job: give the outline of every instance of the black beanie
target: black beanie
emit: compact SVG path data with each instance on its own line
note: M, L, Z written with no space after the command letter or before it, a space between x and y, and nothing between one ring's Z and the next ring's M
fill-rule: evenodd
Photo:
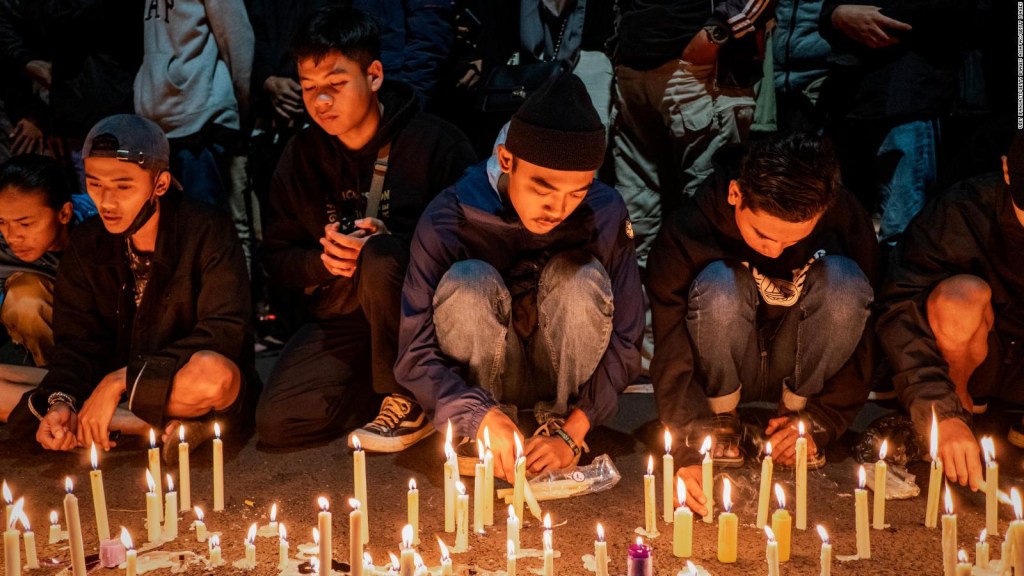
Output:
M525 101L511 119L505 146L514 156L530 163L554 170L571 171L586 171L599 169L604 160L606 141L605 129L581 80L572 73L565 73L548 81Z

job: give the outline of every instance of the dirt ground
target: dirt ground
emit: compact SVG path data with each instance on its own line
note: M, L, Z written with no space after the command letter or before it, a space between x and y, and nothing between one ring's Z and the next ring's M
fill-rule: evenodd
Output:
M266 524L272 503L279 503L279 519L287 526L293 557L300 544L311 542L311 528L316 525L316 497L328 496L332 508L335 560L348 561L348 499L353 493L351 455L342 438L326 446L283 454L259 451L255 439L229 435L225 437L226 510L212 513L211 447L207 445L192 455L192 502L205 508L208 529L221 533L226 566L212 570L196 563L182 570L190 574L239 573L231 564L244 557L243 537L251 523ZM608 425L597 429L589 440L593 455L610 454L623 477L619 484L607 492L541 504L553 517L555 547L561 554L554 564L558 574L587 575L581 556L592 553L596 522L603 523L607 535L611 574L625 574L627 546L635 540L634 529L643 525L642 474L651 453L659 466L662 446L651 394L623 395L619 415ZM378 566L385 564L388 551L397 553L406 516L406 490L409 479L415 477L420 489L421 552L428 566L439 566L439 554L434 535L441 535L451 547L455 534L443 534L442 435L435 435L403 453L367 457L370 540L368 548ZM42 454L14 443L0 427L0 474L26 502L26 509L40 541L39 555L44 567L31 573L48 576L60 572L68 558L66 543L46 545L49 510L62 510L64 476L72 477L79 497L87 556L98 549L88 477L88 453ZM829 464L809 476L809 531L794 531L792 560L782 566L782 575L818 575L820 539L812 527L820 522L830 531L835 556L855 554L853 490L856 464L847 449L857 434L852 431L828 452ZM940 530L923 528L927 474L926 463L911 464L910 471L924 479L921 497L887 503L888 530L871 532L872 559L833 563L832 573L838 576L885 574L942 574ZM760 465L749 461L744 468L729 471L738 486L734 494L739 522L739 560L730 566L716 562L717 524L694 523L693 561L715 575L766 574L764 534L754 526ZM145 449L120 446L101 458L112 534L125 525L138 543L144 540ZM505 506L498 502L495 508L496 525L486 536L470 535L470 551L454 555L456 572L505 570ZM957 488L953 494L959 514L959 543L974 559L974 543L983 525L984 495ZM1020 414L993 415L987 425L995 435L1004 491L1021 481L1020 451L1010 448L1004 436L1006 423ZM653 541L655 573L674 576L686 563L671 556L671 526L658 522L662 535ZM181 514L178 538L157 550L195 552L205 558L207 549L188 529L194 515ZM257 538L258 575L277 575L277 538ZM523 548L541 549L541 525L531 517L521 536ZM519 574L540 573L540 558L520 559ZM776 470L776 478L793 495L793 471ZM854 427L858 429L883 411L870 404ZM1003 505L999 530L1004 533L1012 510ZM989 537L993 558L998 558L1001 534ZM120 575L123 570L95 568L96 576ZM661 491L659 470L658 479L659 518ZM153 573L170 574L170 567ZM463 479L471 491L473 480Z

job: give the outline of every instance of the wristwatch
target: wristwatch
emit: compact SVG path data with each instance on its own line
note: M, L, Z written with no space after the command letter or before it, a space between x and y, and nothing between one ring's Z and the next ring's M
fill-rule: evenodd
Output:
M729 32L724 26L717 24L710 24L703 27L703 30L706 31L711 42L719 46L725 43L729 38Z

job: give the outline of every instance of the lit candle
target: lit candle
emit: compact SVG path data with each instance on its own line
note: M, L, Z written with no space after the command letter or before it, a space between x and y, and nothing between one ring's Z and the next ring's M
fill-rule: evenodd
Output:
M456 489L458 494L456 508L456 537L455 552L463 552L468 549L469 511L468 495L464 484L460 481L456 481Z
M281 570L287 567L289 555L289 544L287 538L287 532L284 524L280 523L278 527L279 537L279 562L278 566Z
M220 537L216 534L212 534L209 540L209 556L211 565L215 567L220 566L224 564L220 543Z
M599 522L597 525L597 538L594 543L595 553L595 576L608 576L608 566L607 545L605 538L603 527Z
M514 432L514 441L516 449L515 473L513 492L513 504L517 518L523 518L524 494L526 483L526 461L523 455L523 446L518 434Z
M473 529L475 533L483 533L485 521L485 497L486 465L484 461L484 450L483 443L479 440L477 440L479 459L474 468L474 480Z
M798 430L799 436L796 442L796 471L795 476L796 498L796 518L795 525L798 530L805 530L807 523L807 441L805 437L805 429L804 424L801 420L798 424Z
M27 516L23 508L18 515L18 520L22 525L24 529L22 536L24 545L26 560L26 569L35 569L39 568L35 536L32 530Z
M673 512L673 490L675 473L674 466L674 459L671 454L672 440L669 430L666 428L664 432L665 449L665 453L663 457L663 521L666 523L673 523L674 519Z
M419 494L416 483L414 479L410 479L409 484L409 489L407 495L407 523L413 527L413 544L418 546L420 542L419 535Z
M178 432L179 439L178 452L179 472L180 512L186 512L191 509L191 502L189 446L185 439L185 433L183 425L180 425Z
M955 571L955 576L971 576L972 572L972 566L965 550L960 549L957 556L958 563L957 563Z
M413 556L414 558L414 576L429 576L429 572L425 565L423 560L420 554L414 552Z
M508 516L506 524L507 532L507 539L514 543L516 555L520 550L520 521L518 516L517 516L513 505L508 505Z
M441 562L441 576L453 576L453 564L447 547L439 537L438 542L440 550Z
M765 456L762 462L760 486L756 522L757 528L762 528L767 524L768 511L771 488L773 473L772 447L770 442L766 442L764 451Z
M706 523L712 523L713 519L714 498L713 493L713 465L712 442L710 434L705 439L699 452L704 455L702 463L702 488L705 499L707 512L702 519Z
M361 558L364 548L364 543L365 539L362 534L363 521L361 517L364 512L361 508L361 504L356 498L350 498L348 502L352 510L349 515L350 533L349 545L350 551L349 557L354 576L360 576L357 559ZM330 516L328 512L327 518L328 530L328 538L330 538ZM326 498L321 505L326 513ZM323 557L323 542L321 539L321 557ZM330 567L326 572L330 574ZM328 562L328 567L332 563ZM365 576L372 576L368 574Z
M13 508L13 495L11 490L8 485L7 481L3 479L2 488L2 492L6 507L5 521L4 525L6 526L10 525Z
M1010 522L1003 545L1002 563L1004 574L1012 566L1015 573L1024 575L1024 519L1022 519L1022 508L1021 497L1018 490L1015 486L1011 491L1011 500L1014 511L1015 519Z
M946 485L944 494L945 512L941 519L942 531L942 544L944 576L954 576L956 570L958 542L957 529L957 517L954 513L951 495L948 485Z
M822 525L817 525L816 528L822 541L820 556L820 576L831 576L832 558L832 549L826 529Z
M445 456L444 469L444 491L445 497L444 520L444 530L449 533L455 531L456 503L455 483L458 477L458 468L457 457L452 444L453 434L451 421L449 419L446 434L446 441L444 447Z
M176 539L178 535L178 494L175 489L172 477L169 473L166 477L168 491L165 496L165 508L164 515L165 521L163 531L165 539L170 540Z
M932 411L932 421L930 437L930 454L932 462L930 469L930 476L925 518L924 523L926 527L933 528L937 526L939 502L940 487L942 483L943 471L943 465L941 461L938 457L938 425L936 416L933 406Z
M976 547L976 563L979 569L988 569L990 556L989 545L987 542L987 529L982 529Z
M21 572L21 561L20 534L16 527L16 524L23 504L23 500L19 499L18 503L10 507L9 514L11 516L6 525L7 529L4 533L5 564L6 576L20 576Z
M543 576L554 576L554 556L550 515L545 513L543 523L544 527L543 538Z
M779 548L772 530L769 526L763 527L767 537L766 554L766 561L768 568L768 576L779 576Z
M146 480L148 488L146 495L146 507L147 513L146 517L148 541L151 543L160 543L161 539L161 528L159 519L160 515L160 501L156 491L156 485L150 469L146 469Z
M122 526L120 539L126 550L126 561L125 559L126 571L125 576L136 576L137 572L137 552L134 548L132 539L126 528Z
M887 474L887 466L885 459L887 452L887 440L883 440L879 452L879 458L875 466L873 513L873 528L877 530L881 530L885 528L885 506Z
M196 517L194 524L197 542L205 542L207 538L207 530L204 521L204 514L201 508L197 507L194 508L194 512Z
M686 563L686 569L685 576L698 576L698 571L696 567L693 562L688 560Z
M870 559L870 541L867 498L867 493L865 489L866 481L866 475L864 467L860 465L858 475L859 486L855 491L855 516L857 556L862 559Z
M375 572L375 568L372 557L369 552L363 552L363 573L372 576Z
M411 525L405 525L402 530L402 542L400 552L400 568L399 572L400 576L414 576L415 570L415 551L412 545L412 529Z
M628 549L627 566L627 576L653 576L653 566L652 549L647 545L643 543L642 539L638 537L635 544L631 545Z
M329 511L329 503L326 497L318 497L318 504L321 511L318 514L318 528L320 537L319 542L319 554L320 566L318 572L320 576L329 576L331 569L333 557L332 544L332 517ZM351 529L351 534L353 541L357 537L361 547L361 534L358 533L361 528L361 519L358 527L353 526ZM350 503L353 507L353 514L357 511L359 507L358 501L350 498Z
M95 516L97 525L98 537L101 541L110 540L110 536L104 487L102 473L98 468L98 457L95 444L93 443L90 450L92 469L90 476Z
M216 512L224 510L224 484L223 461L223 444L221 438L221 432L219 423L215 422L214 425L215 437L213 441L213 497L214 501L213 510Z
M368 544L369 533L368 524L369 506L368 508L366 474L365 453L357 436L352 433L353 455L354 483L355 498L360 501L360 508L362 512L362 529L363 545Z
M152 427L149 432L150 446L148 450L148 468L154 479L158 479L162 478L161 473L161 460L160 449L157 447L155 433ZM159 520L163 522L163 499L162 490L159 482L156 486L156 492L159 504L160 502Z
M507 576L516 576L517 568L517 561L515 547L514 543L509 539L507 542L507 571L506 569ZM446 576L443 572L443 564L442 567L442 576ZM450 571L447 576L451 576Z
M649 539L657 535L656 515L657 515L656 507L655 478L653 472L653 456L649 456L647 472L644 476L644 505L645 529Z
M77 498L73 493L73 485L70 478L66 478L65 484L66 488L66 495L64 499L65 516L68 527L73 576L86 576L86 568L82 532Z
M255 547L256 535L258 528L257 523L253 523L249 529L244 543L245 559L245 565L247 569L255 569L257 565L256 560L256 551Z
M778 504L778 508L772 516L771 528L778 545L778 562L786 562L790 559L791 549L792 519L789 513L785 508L785 494L780 484L776 483L774 489Z
M484 431L484 441L485 453L484 457L485 469L484 497L485 507L485 526L492 526L494 523L494 463L493 454L491 448L489 428L485 426Z
M731 484L728 478L724 478L723 497L723 507L724 511L719 516L718 547L718 560L722 563L735 563L737 558L738 520L736 514L731 512L732 503L731 498Z
M55 544L63 539L57 511L53 510L50 514L50 524L48 544Z
M679 502L679 506L675 510L674 515L673 538L673 555L678 558L689 558L692 554L692 544L693 516L692 512L686 505L686 496L687 498L685 483L677 477L676 482L676 488Z
M999 530L998 517L998 499L999 469L998 464L995 460L995 452L994 443L991 437L983 437L981 443L986 463L986 477L985 482L986 504L986 529L997 535Z

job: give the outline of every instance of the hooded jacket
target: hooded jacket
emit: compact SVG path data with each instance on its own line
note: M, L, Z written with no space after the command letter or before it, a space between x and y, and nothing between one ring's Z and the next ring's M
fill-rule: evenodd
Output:
M814 82L825 77L828 69L827 59L831 52L831 47L822 37L818 30L818 22L823 0L778 0L775 15L777 25L773 32L772 41L774 72L774 83L777 91L795 94Z
M692 282L708 264L720 260L746 262L770 278L791 278L793 270L800 269L821 249L828 255L843 255L855 261L873 286L877 284L876 255L877 245L870 217L851 193L843 189L834 205L828 209L808 236L773 259L758 253L744 241L736 224L733 207L727 200L729 181L737 178L743 147L726 147L715 156L715 171L694 198L688 199L660 231L649 257L647 287L651 301L655 346L651 370L660 419L679 438L695 439L700 420L711 416L697 366L691 336L687 328L688 298ZM814 421L811 433L816 445L823 448L843 432L867 399L872 368L873 329L869 322L850 360L826 383L821 394L808 400L806 409ZM680 451L681 465L698 463L696 450ZM685 441L676 444L681 447L689 443Z
M474 437L481 420L497 402L486 389L470 385L464 378L465 370L441 352L433 323L433 300L437 284L454 263L471 259L482 260L495 268L510 286L522 282L521 270L540 271L552 256L568 250L582 250L592 255L605 269L611 280L614 301L613 328L609 344L594 374L581 386L575 406L586 414L592 429L616 414L618 394L638 375L640 368L640 342L644 326L643 298L627 209L616 190L595 180L580 206L551 232L539 236L525 229L511 205L490 185L483 162L467 171L464 177L433 200L419 222L411 247L411 259L403 290L398 359L395 369L396 380L413 394L438 427L450 420L460 435Z

